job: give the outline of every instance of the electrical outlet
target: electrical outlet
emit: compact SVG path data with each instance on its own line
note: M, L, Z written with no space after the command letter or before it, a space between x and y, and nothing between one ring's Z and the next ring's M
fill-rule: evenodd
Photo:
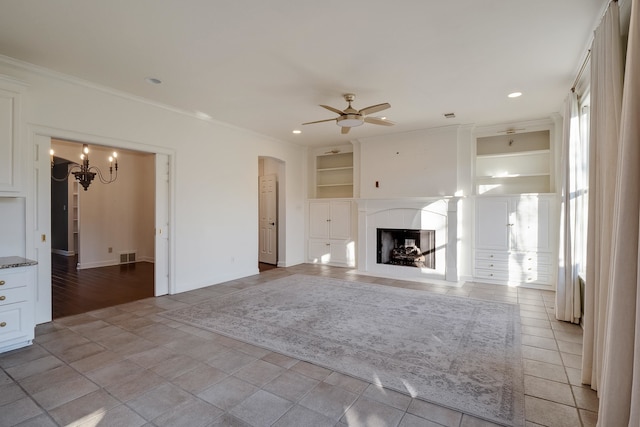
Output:
M112 253L113 252L113 248L112 247L108 247L108 253Z

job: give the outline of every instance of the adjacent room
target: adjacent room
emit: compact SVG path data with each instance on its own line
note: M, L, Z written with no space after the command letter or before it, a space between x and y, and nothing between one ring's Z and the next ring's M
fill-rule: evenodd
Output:
M428 2L419 0L327 2L255 1L107 2L27 0L0 4L0 426L359 426L552 426L640 426L638 314L640 111L640 5L638 0L489 1Z

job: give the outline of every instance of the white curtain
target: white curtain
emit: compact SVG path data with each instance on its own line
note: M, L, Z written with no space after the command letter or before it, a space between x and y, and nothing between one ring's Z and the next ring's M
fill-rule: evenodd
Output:
M579 149L581 145L580 124L580 118L577 94L572 90L565 100L564 123L561 157L561 171L560 175L561 189L560 242L559 255L559 264L556 295L556 319L579 324L581 314L580 297L580 287L578 281L578 267L576 253L576 238L579 232L577 213L579 193L582 189L579 185L582 165L579 155Z
M634 0L632 4L624 83L615 203L613 235L611 286L605 344L604 360L598 426L640 426L640 275L638 269L640 265L640 93L640 5Z
M595 32L591 52L591 113L589 167L589 194L587 262L585 293L584 335L582 369L582 382L590 385L594 390L598 390L601 379L607 311L610 292L610 283L614 201L616 184L619 133L622 99L623 65L618 3L612 2Z

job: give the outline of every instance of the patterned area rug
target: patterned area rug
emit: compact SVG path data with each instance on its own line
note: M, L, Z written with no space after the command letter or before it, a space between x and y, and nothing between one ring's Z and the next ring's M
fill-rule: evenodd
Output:
M193 325L300 359L484 419L508 426L524 426L524 393L521 355L519 309L517 305L441 295L420 291L304 275L293 275L200 303L190 307L162 313L165 317Z

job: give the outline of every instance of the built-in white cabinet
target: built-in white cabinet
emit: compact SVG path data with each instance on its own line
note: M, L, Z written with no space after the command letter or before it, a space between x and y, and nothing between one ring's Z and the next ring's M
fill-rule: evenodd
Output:
M555 210L555 195L546 195L533 194L529 195L495 196L475 197L476 213L474 259L474 280L517 285L528 284L554 286L557 252Z
M34 288L33 273L30 266L14 268L0 269L0 353L29 345L34 338L35 326Z
M308 262L341 266L355 266L355 240L353 234L353 222L354 209L352 200L310 200L308 204Z
M19 129L21 92L23 88L18 82L12 79L0 76L0 196L4 194L12 196L21 191L20 170L21 154L20 150L21 146L19 139Z

